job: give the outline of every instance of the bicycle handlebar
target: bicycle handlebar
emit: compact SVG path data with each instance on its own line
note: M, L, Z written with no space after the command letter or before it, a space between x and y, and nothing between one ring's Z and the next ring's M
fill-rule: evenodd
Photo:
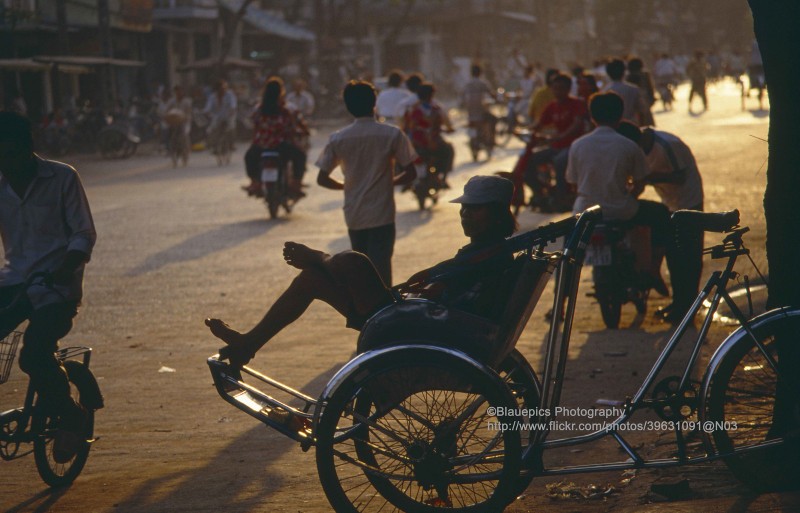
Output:
M679 228L692 228L708 232L724 233L729 232L738 225L740 218L738 208L727 212L712 213L690 210L679 210L672 214L672 220Z
M44 271L40 271L30 274L23 283L20 289L9 303L0 309L0 313L4 313L10 311L20 300L26 293L29 288L37 283L37 280L42 280L38 283L50 289L53 289L52 274Z

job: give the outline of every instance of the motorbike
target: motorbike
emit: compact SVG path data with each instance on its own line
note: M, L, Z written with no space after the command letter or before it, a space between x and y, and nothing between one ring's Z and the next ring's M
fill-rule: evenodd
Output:
M289 189L287 163L282 157L279 151L272 149L268 149L261 152L261 179L262 187L261 192L266 203L271 219L275 219L278 216L280 207L283 207L287 214L291 213L292 208L296 200L291 198Z
M443 178L433 162L427 160L415 165L417 172L417 178L412 184L411 188L417 199L420 211L426 209L426 203L429 199L432 205L436 205L438 201L439 191L443 188Z
M549 147L546 140L529 133L520 133L516 135L526 143L511 174L516 186L521 192L524 184L531 188L533 194L528 205L531 210L537 210L544 213L563 212L570 211L575 200L576 190L574 184L567 184L564 191L559 191L557 179L556 170L551 161L541 163L533 170L529 170L529 161L534 153L545 150Z
M136 151L141 140L136 131L132 123L123 118L121 119L114 119L100 130L97 136L97 145L102 156L109 159L116 158L127 158L133 155Z
M491 116L482 121L470 121L468 127L469 145L473 161L477 163L479 151L485 150L487 155L487 159L491 158L493 150L495 146L495 132L497 119Z
M645 315L650 288L647 284L644 273L638 270L637 262L649 261L650 235L649 228L640 226L631 226L623 222L607 222L596 225L586 250L585 265L591 265L594 288L594 292L589 295L594 297L599 304L602 318L607 329L618 329L622 306L627 303L633 303L638 314Z

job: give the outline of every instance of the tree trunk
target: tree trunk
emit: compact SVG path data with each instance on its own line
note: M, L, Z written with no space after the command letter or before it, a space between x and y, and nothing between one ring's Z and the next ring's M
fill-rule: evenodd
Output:
M754 29L763 60L766 82L769 89L770 110L769 151L766 190L764 200L767 231L767 241L766 246L770 277L768 306L800 305L800 238L796 235L800 225L800 210L797 197L800 193L800 143L797 137L800 120L800 96L796 93L800 81L800 33L797 29L797 21L800 17L800 2L777 2L773 0L749 0L754 20Z
M217 65L217 73L219 78L226 78L225 65L225 61L231 49L239 27L248 8L255 0L245 0L235 13L227 13L221 3L218 7L220 14L220 19L223 24L224 32L220 47L220 53Z

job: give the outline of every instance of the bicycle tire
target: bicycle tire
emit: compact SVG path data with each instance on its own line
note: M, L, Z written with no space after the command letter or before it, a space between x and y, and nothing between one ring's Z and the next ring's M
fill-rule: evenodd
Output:
M510 416L488 416L488 406L515 408L514 399L496 375L491 375L450 354L409 349L403 352L380 355L342 383L331 396L321 415L317 428L317 467L322 487L335 511L339 513L370 513L396 511L415 513L432 513L444 506L451 511L476 513L502 511L511 498L519 475L520 455L519 433L510 429L486 433L489 421L510 422ZM481 455L484 450L502 451L502 458L490 461Z
M506 147L510 141L512 133L512 128L509 123L507 118L503 117L503 118L498 119L495 128L495 145L501 147Z
M515 349L498 365L497 373L509 389L514 397L519 410L534 410L538 408L540 403L541 386L533 369L529 363L519 351ZM522 462L530 458L536 458L540 455L533 454L534 448L532 444L535 431L529 430L520 430L520 434L522 446ZM523 493L531 483L534 477L534 472L521 473L514 490L515 497ZM537 418L523 418L521 421L530 423L537 422Z
M40 410L35 410L32 421L32 431L38 434L34 440L34 457L37 470L43 481L51 487L62 487L70 485L78 476L85 466L91 446L88 442L81 446L70 461L62 464L55 461L52 456L55 428L58 421ZM84 392L88 396L90 391L81 389L88 380L80 375L88 373L92 381L91 371L80 362L72 360L63 362L67 372L73 396L82 405ZM91 407L87 407L88 420L87 418L89 437L93 436L94 420L94 411Z
M773 422L778 391L778 376L750 336L744 335L729 351L710 377L705 419L714 423L713 439L718 453L723 454L781 436ZM724 458L725 463L737 478L756 491L773 491L800 488L800 462L797 439L793 443ZM778 336L785 336L796 344L800 327L800 317L779 317L754 329L754 334L781 369ZM796 427L800 421L800 413L796 400L789 414Z
M278 182L266 185L265 199L270 217L270 219L274 219L278 216L280 204L280 194Z

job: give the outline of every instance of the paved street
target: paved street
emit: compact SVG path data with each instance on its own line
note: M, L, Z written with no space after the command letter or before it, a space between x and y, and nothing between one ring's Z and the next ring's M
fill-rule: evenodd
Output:
M245 181L241 157L246 145L240 143L231 165L219 168L208 153L192 153L188 168L172 168L166 157L145 152L125 161L104 161L95 156L75 159L93 208L98 234L97 248L86 272L86 304L65 344L86 344L96 349L91 364L105 395L107 407L97 413L96 432L99 437L82 474L71 488L51 493L37 476L32 456L0 464L0 510L15 512L154 512L205 511L318 513L331 510L318 483L313 451L307 452L221 400L213 388L205 361L219 346L201 322L208 316L219 316L237 328L249 328L296 273L280 258L283 241L294 240L332 253L349 248L339 192L324 190L313 184L317 169L309 165L307 196L290 216L270 221L263 203L247 198L239 188ZM766 177L768 112L741 109L737 86L726 81L710 89L710 111L698 116L686 112L686 89L681 87L674 112L656 113L657 126L681 136L695 152L705 186L707 211L740 208L742 223L752 227L748 239L757 263L766 267L762 200ZM583 294L590 289L590 273L584 273L570 355L573 375L565 383L565 403L590 407L598 397L620 399L632 393L668 336L669 327L647 318L635 322L632 305L624 307L621 331L604 331L597 306ZM458 194L469 176L512 168L521 146L517 141L486 163L470 163L463 128L451 138L458 152L450 190L433 210L420 212L411 194L398 194L397 241L393 263L396 281L452 255L465 241L458 223L458 208L446 202ZM353 354L356 335L330 307L314 304L303 318L268 344L255 359L252 366L313 396ZM688 472L694 501L664 506L672 511L797 511L793 496L746 497L721 462ZM508 511L631 511L654 499L648 484L671 473L641 472L606 501L549 499L545 485L554 480L535 480L524 497ZM535 367L540 368L548 290L518 346ZM589 446L558 456L559 461L597 461L598 454L624 460L614 444L602 442L596 450ZM10 381L0 389L0 409L15 407L23 400L24 375L16 368ZM580 486L620 482L619 471L570 479ZM519 217L522 230L560 217L525 212ZM323 129L315 136L309 158L314 163L328 133ZM725 335L725 327L715 326L706 356ZM652 300L651 311L669 300ZM643 433L640 443L653 444Z

